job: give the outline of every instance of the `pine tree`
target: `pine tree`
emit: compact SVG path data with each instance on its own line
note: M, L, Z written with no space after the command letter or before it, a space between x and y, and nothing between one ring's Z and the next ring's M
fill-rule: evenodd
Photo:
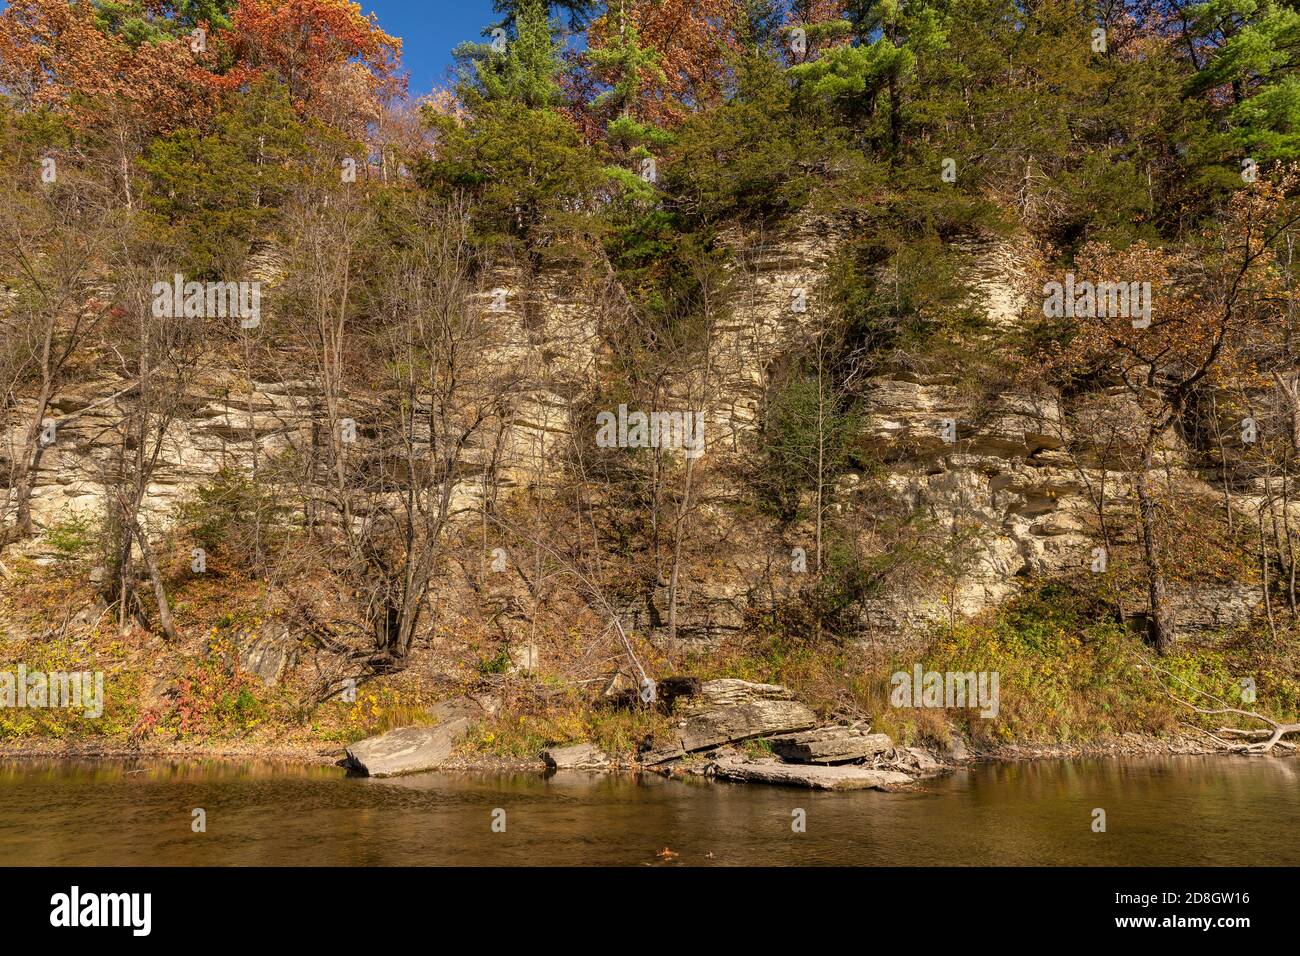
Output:
M512 32L502 52L490 44L467 44L458 48L454 54L462 64L462 88L465 99L472 103L474 99L506 100L534 108L553 106L561 101L561 92L556 79L560 69L559 50L545 0L518 0L513 9Z
M1228 90L1231 104L1228 110L1234 144L1258 161L1295 159L1300 156L1300 11L1280 0L1210 0L1194 8L1194 35L1204 44L1208 44L1215 51L1189 84L1189 92L1204 94L1223 87Z

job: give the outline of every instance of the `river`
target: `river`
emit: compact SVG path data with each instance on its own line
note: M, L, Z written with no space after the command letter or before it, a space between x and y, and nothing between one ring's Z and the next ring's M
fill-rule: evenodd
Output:
M0 762L0 860L6 865L819 865L1300 865L1300 761L1290 758L1170 757L975 765L901 793L826 793L766 786L663 779L656 775L427 774L387 780L349 777L334 767L196 761ZM1106 832L1093 832L1094 809L1105 810ZM205 811L206 832L193 832L194 809ZM798 809L804 811L806 832L792 832Z

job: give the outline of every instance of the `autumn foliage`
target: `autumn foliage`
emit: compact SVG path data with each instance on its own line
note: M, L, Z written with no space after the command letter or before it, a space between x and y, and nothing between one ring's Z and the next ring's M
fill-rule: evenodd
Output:
M234 11L231 28L213 32L202 46L193 43L187 31L171 39L134 45L97 27L93 4L66 0L16 0L0 16L0 85L28 105L66 111L78 125L91 127L123 112L142 133L154 134L205 122L225 93L241 89L269 74L286 85L299 112L325 119L369 116L377 99L401 92L396 73L401 45L349 0L242 0Z

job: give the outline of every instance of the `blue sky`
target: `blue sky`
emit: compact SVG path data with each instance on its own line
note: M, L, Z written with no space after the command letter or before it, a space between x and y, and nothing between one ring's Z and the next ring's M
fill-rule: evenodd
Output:
M446 69L452 63L451 50L462 41L481 40L481 30L498 18L492 8L492 0L359 0L364 12L377 14L380 25L385 31L403 39L403 66L409 72L411 93L417 95L428 92L435 84L443 81Z
M492 8L492 0L357 0L365 13L375 13L385 31L402 39L404 68L410 73L410 86L413 96L429 92L434 85L443 82L447 68L452 63L451 50L462 41L480 39L483 28L498 19ZM0 0L0 11L7 6L6 0Z

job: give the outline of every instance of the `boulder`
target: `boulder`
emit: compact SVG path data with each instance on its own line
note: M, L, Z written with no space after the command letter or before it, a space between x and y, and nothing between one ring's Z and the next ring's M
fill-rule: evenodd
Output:
M904 772L914 776L935 776L945 771L945 766L925 749L914 747L901 747L873 759L873 767L880 769L890 769Z
M542 757L549 768L560 770L597 770L606 769L612 766L612 760L604 751L590 743L548 749L543 751Z
M712 767L715 776L739 782L755 782L835 791L865 789L877 789L908 784L912 779L904 773L856 766L832 766L784 763L771 758L751 759L728 757L716 760Z
M837 764L872 758L879 754L893 749L893 742L887 734L871 733L867 727L831 726L769 738L774 754L787 761L818 764Z
M347 748L345 764L352 770L373 777L386 777L435 770L446 763L457 741L483 712L472 700L446 702L435 706L430 713L439 722L428 726L410 726L398 728L353 744Z
M295 644L286 627L274 627L252 638L239 650L240 668L255 675L268 687L276 685L286 670L292 665L296 649Z
M788 689L778 685L760 684L734 679L703 681L698 694L680 698L674 704L674 719L670 726L670 742L642 756L642 763L655 764L727 743L808 729L816 725L816 717L810 709L796 700Z

